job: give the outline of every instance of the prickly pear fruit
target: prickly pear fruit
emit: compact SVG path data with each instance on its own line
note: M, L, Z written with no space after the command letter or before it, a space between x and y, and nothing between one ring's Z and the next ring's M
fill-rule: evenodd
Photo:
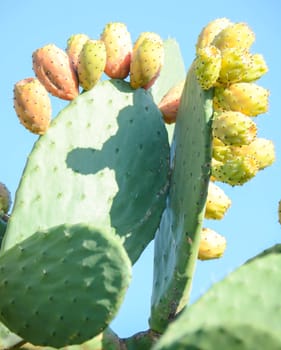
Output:
M223 182L228 184L232 186L242 185L247 182L255 176L259 169L258 163L256 159L249 155L239 155L228 152L228 156L223 161L219 161L213 157L211 168L212 175L215 180Z
M67 41L67 46L66 51L69 57L73 67L76 72L77 70L78 61L79 59L79 55L86 41L90 39L86 34L80 33L82 34L75 34L70 37Z
M71 100L75 98L79 94L77 77L73 67L69 58L66 52L53 44L49 44L45 46L34 51L32 56L33 62L33 69L37 77L40 81L51 94L62 99L67 100Z
M255 35L253 31L249 27L246 23L239 22L228 26L221 31L217 34L212 42L212 45L215 45L218 49L223 50L229 48L244 49L248 50L253 43L255 39Z
M152 35L155 33L151 33L147 32L145 37L144 32L138 39L135 44L133 49L130 67L130 84L133 89L136 89L141 87L145 89L149 89L153 84L159 75L164 61L164 51L163 44L162 40L157 39L158 35Z
M0 215L7 214L11 206L11 194L7 187L2 183L0 181Z
M202 89L207 90L214 86L219 76L220 71L221 67L221 55L220 51L214 46L208 46L197 50L197 55L194 63L195 65L196 75L199 83Z
M138 37L133 46L133 51L136 51L143 41L147 39L154 42L161 44L162 43L162 39L161 38L157 33L153 32L142 32Z
M208 23L202 30L198 38L196 46L196 51L207 46L211 45L212 42L216 35L217 35L225 28L232 24L232 23L229 19L225 18L218 18Z
M48 128L50 123L51 117L51 102L47 91L37 78L26 78L16 83L14 87L14 107L20 121L27 129L33 133L38 134L44 134Z
M209 182L207 198L206 202L205 217L206 219L210 219L219 220L223 218L226 212L231 205L231 201L230 199L225 193L222 189L212 182Z
M125 24L118 22L113 22L106 25L101 35L101 39L105 44L106 52L107 56L105 69L104 70L107 75L112 78L124 79L128 76L130 69L130 65L132 49L132 43L131 36Z
M249 82L254 81L258 79L269 70L264 59L262 55L258 54L251 54L246 50L244 49L230 48L227 49L223 50L222 55L221 68L219 76L218 82L222 84L228 84L239 82Z
M245 115L239 112L231 111L223 111L221 112L215 112L213 122L213 136L221 140L224 144L231 145L242 145L251 143L255 139L257 132L257 127L255 123L252 119Z
M215 110L231 110L240 112L249 116L255 116L267 112L268 108L268 104L269 92L268 90L254 83L241 82L232 84L228 87L216 87L213 101Z
M225 237L224 237L213 230L208 228L203 228L201 234L198 255L198 259L201 260L205 260L216 259L222 257L225 251L226 247L226 241Z
M104 42L100 40L88 40L84 45L80 53L79 58L77 70L79 79L79 83L85 90L89 90L94 87L101 77L106 65L106 50Z
M249 155L254 158L257 162L258 165L258 169L261 170L273 164L275 160L275 150L274 145L272 141L264 138L255 138L250 144L239 147L232 148L232 152L239 156L240 155Z
M185 80L183 80L176 85L170 89L168 91L161 100L158 105L158 107L162 113L165 123L169 124L174 123L175 123L181 97L185 82Z

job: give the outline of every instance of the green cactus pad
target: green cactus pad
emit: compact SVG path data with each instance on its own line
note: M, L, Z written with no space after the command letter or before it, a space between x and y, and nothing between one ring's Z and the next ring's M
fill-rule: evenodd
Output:
M5 252L0 258L0 281L1 289L0 312L0 320L11 330L26 340L36 345L47 345L57 347L82 343L101 333L116 315L122 302L131 278L131 263L119 238L106 231L101 231L94 227L82 224L74 225L60 225L45 231L38 232Z
M66 223L74 224L81 222L91 223L102 230L107 227L116 232L122 239L129 256L134 263L142 251L153 238L160 221L160 217L164 208L168 182L169 160L169 149L168 138L161 114L151 98L150 93L142 89L132 90L127 82L119 80L103 81L89 91L84 93L73 101L55 118L46 134L39 138L30 154L16 197L11 219L8 226L2 248L6 250L39 230Z
M175 130L173 143L171 147L171 162L172 170L171 187L166 209L162 217L159 230L156 235L155 242L154 277L150 324L152 329L162 333L168 323L185 305L188 301L192 278L198 253L199 241L207 194L210 171L211 151L211 120L213 112L212 107L212 90L203 91L198 84L193 65L187 77L179 109Z
M203 297L190 307L185 309L175 322L169 326L165 334L153 350L182 349L179 345L183 343L186 349L202 348L207 350L226 349L248 350L253 349L281 349L281 301L280 297L281 289L280 269L281 263L281 256L279 246L277 249L267 250L233 272L220 282L214 285Z

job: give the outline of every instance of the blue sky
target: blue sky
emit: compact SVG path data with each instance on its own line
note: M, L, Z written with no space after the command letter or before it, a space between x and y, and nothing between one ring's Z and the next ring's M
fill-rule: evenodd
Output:
M274 141L277 158L273 166L259 173L253 180L241 187L222 186L233 202L224 220L218 222L210 221L204 223L227 237L228 246L224 258L215 261L198 263L192 293L192 301L196 300L213 283L219 280L250 257L270 246L281 241L281 235L277 214L278 201L281 197L280 176L281 166L279 154L281 150L280 109L280 64L281 50L280 35L281 31L280 4L279 0L238 0L230 2L216 0L196 2L182 1L162 2L145 0L141 2L127 1L61 1L55 0L43 1L27 0L25 1L1 1L0 5L1 53L0 57L1 77L0 91L1 125L0 147L1 151L0 182L4 182L14 196L28 155L37 137L26 130L19 123L13 108L13 85L21 79L33 76L31 55L34 50L48 43L53 43L65 49L67 39L74 33L84 33L93 38L98 38L106 23L114 21L125 22L134 41L142 31L155 31L164 39L172 37L178 41L187 69L194 57L196 40L203 26L215 18L226 17L235 22L247 22L256 34L256 40L252 48L252 52L263 54L269 67L269 71L258 83L271 91L269 112L256 118L259 129L258 135ZM148 328L148 321L152 280L153 245L151 244L134 267L134 276L124 304L113 324L113 329L122 337ZM54 117L66 102L52 98Z

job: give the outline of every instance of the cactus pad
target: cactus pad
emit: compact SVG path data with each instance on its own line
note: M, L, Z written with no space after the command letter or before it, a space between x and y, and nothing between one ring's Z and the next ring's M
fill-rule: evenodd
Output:
M41 229L45 229L65 223L73 224L83 222L91 223L100 228L108 227L122 238L126 249L132 261L136 260L146 246L153 238L165 205L165 201L168 184L169 158L168 136L159 110L152 100L150 94L142 89L133 91L128 83L118 80L100 82L95 88L81 95L67 106L52 123L47 133L37 141L27 163L16 197L11 219L8 225L2 249L6 250Z
M93 227L82 224L74 225L60 225L45 231L38 232L5 252L0 259L0 282L1 286L0 319L11 330L29 342L39 345L49 345L57 347L73 344L79 344L94 337L105 329L117 312L122 301L130 281L131 273L131 263L121 243L119 238L106 231L101 231Z

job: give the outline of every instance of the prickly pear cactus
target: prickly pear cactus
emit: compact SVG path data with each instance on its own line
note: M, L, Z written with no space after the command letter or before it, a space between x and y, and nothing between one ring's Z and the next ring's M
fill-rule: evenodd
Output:
M228 18L218 18L203 27L195 46L195 56L187 73L178 43L173 39L164 40L156 33L143 31L134 43L125 24L119 22L106 24L99 38L92 38L84 33L74 34L68 39L65 52L51 43L33 52L33 68L37 78L25 78L15 84L15 103L19 119L28 130L40 135L29 156L10 212L11 199L7 187L1 183L0 234L1 243L0 266L0 349L128 350L201 349L266 349L281 349L280 309L280 246L276 245L253 258L213 287L193 305L188 305L197 260L219 259L227 248L226 238L205 225L205 220L222 220L232 205L230 197L219 186L220 182L240 187L275 161L275 149L271 140L259 137L255 117L268 111L268 90L258 85L257 80L269 70L263 56L249 51L256 36L246 23L232 23ZM151 240L154 240L154 272L149 329L123 339L113 332L110 326L122 303L131 279L131 268ZM48 93L71 102L51 121L51 109ZM40 81L40 95L36 89L17 90L28 81ZM40 110L46 111L43 119Z

